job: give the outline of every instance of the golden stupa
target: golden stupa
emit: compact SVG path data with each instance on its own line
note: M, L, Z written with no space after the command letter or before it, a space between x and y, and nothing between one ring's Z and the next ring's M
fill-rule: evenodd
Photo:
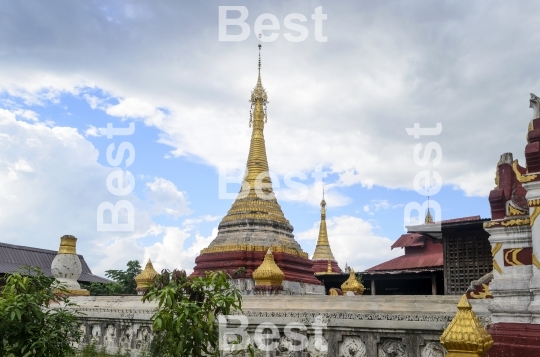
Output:
M256 286L281 286L285 276L284 274L275 262L271 249L268 249L264 259L260 266L254 271L252 275L255 282Z
M449 353L445 357L481 357L485 356L485 352L493 346L493 339L487 332L479 321L476 315L472 310L472 307L465 294L463 295L458 304L458 312L441 336L440 342Z
M365 289L364 287L356 278L354 270L351 267L349 277L341 286L341 290L345 293L346 293L350 291L356 294L357 295L362 295Z
M137 286L136 290L138 295L142 295L152 287L153 287L155 278L158 274L154 268L152 263L150 259L149 259L143 271L135 277L135 279Z

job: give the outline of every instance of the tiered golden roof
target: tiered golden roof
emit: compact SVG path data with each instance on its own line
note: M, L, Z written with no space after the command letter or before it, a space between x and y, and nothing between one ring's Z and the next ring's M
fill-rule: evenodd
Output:
M326 203L323 196L321 203L321 220L320 225L319 234L316 247L313 255L312 260L329 260L336 261L331 250L328 238L326 223Z
M269 168L266 154L264 134L264 126L267 120L266 109L266 105L268 101L267 93L262 85L260 73L261 64L260 57L260 44L259 46L259 71L257 83L251 94L250 102L251 102L250 124L253 128L252 133L249 152L243 184L238 196L222 222L232 221L244 219L260 219L281 222L289 225L289 221L285 217L276 199L273 191L272 184L269 174Z
M365 289L364 287L356 278L354 270L351 267L349 277L341 286L341 290L345 293L350 291L353 292L358 295L362 295Z
M299 250L285 246L271 246L273 247L265 246L261 246L245 244L234 244L232 245L224 245L216 246L205 248L201 250L200 254L204 254L217 253L239 251L268 251L270 248L273 252L280 253L284 253L297 256L303 258L308 258L308 254Z
M252 273L253 278L257 286L281 286L285 276L284 274L275 262L271 249L268 249L264 259L260 266Z
M144 270L138 275L134 278L137 284L137 290L146 289L147 289L151 288L154 284L154 280L155 278L158 274L156 270L154 268L152 263L150 259L149 259L146 265Z
M491 337L484 328L473 311L465 294L458 303L458 312L441 336L440 341L445 348L449 352L445 357L485 356L486 351L490 349L493 345L493 341Z

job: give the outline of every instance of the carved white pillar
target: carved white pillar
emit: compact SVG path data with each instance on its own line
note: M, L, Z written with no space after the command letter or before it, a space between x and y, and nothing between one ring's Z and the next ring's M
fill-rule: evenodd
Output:
M493 273L494 277L489 286L493 299L488 308L491 313L492 323L531 323L531 315L528 309L531 301L530 286L530 281L532 274L532 265L514 264L515 252L531 246L531 229L528 218L517 217L510 220L492 221L485 224L485 229L490 235L489 240L492 246L493 260Z
M540 220L536 218L540 215L540 181L535 181L522 184L527 190L527 197L530 211L532 236L532 253L531 262L532 276L530 282L530 290L532 294L532 301L529 307L529 310L532 314L532 323L536 324L540 324Z

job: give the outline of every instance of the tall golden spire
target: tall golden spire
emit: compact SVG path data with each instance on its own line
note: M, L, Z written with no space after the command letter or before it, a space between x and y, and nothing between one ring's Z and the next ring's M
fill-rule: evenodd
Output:
M324 187L323 190L323 197L321 203L321 220L320 225L319 234L316 247L312 260L329 260L336 261L331 250L328 238L326 223L326 202L324 198Z
M259 43L258 79L255 87L252 91L250 100L251 104L250 119L250 125L252 128L250 147L243 184L238 196L222 222L244 219L261 219L281 222L288 224L290 223L285 217L275 197L272 187L272 183L269 174L269 168L266 153L264 134L264 126L267 120L266 107L268 100L267 94L262 84L260 72L261 66L261 59L260 54L261 46Z

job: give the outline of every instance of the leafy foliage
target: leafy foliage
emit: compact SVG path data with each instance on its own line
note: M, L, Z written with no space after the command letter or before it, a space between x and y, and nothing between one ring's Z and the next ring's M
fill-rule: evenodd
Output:
M154 339L152 343L152 350L153 354L166 357L187 356L219 356L218 346L219 330L217 316L221 314L226 315L230 314L232 309L241 310L241 294L227 279L227 275L223 272L208 272L206 277L187 278L185 271L173 271L163 270L161 274L156 277L155 286L145 294L142 301L158 301L158 308L152 319L153 323Z
M92 283L89 285L85 286L93 296L104 296L126 294L136 294L136 286L135 277L143 271L140 263L136 260L132 260L127 263L127 270L107 270L105 273L106 277L114 281L113 283L106 284L96 283Z
M19 271L5 276L5 284L0 291L0 339L0 356L21 357L37 356L42 357L55 357L72 356L74 352L70 341L80 339L80 332L76 314L69 308L77 305L70 302L65 294L66 290L55 278L45 276L41 270L33 267L24 267Z

